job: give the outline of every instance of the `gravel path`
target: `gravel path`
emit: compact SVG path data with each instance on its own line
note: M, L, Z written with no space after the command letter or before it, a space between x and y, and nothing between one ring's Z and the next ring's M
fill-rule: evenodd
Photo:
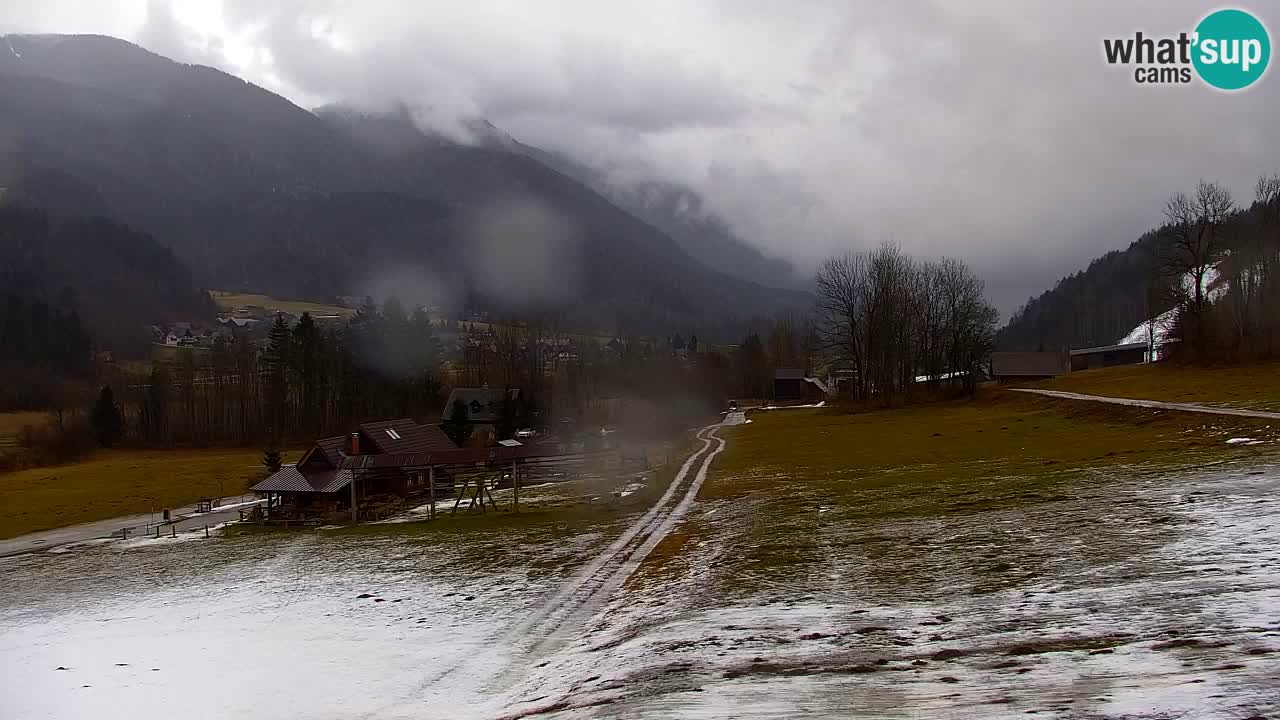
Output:
M1112 404L1155 409L1162 409L1218 415L1280 420L1280 412L1276 412L1207 406L1191 403L1181 403L1099 396L1060 391L1025 388L1012 388L1013 391L1063 399L1099 402Z

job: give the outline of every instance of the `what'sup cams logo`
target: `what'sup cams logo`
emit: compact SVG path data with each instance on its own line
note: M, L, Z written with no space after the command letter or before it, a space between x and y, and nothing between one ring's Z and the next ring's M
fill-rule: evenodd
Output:
M1222 9L1205 16L1191 33L1184 32L1174 37L1150 37L1139 31L1132 37L1103 40L1103 48L1107 64L1134 66L1133 79L1138 84L1190 84L1194 74L1208 85L1219 90L1232 91L1244 89L1258 81L1266 71L1270 57L1270 40L1266 27L1250 13L1235 9Z

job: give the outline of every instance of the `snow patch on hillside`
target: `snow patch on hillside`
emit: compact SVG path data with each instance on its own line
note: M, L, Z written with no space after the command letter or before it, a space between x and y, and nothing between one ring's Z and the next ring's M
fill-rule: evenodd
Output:
M1126 344L1153 341L1155 345L1159 346L1167 339L1175 321L1177 313L1177 309L1170 309L1153 320L1144 321L1119 340L1117 344ZM1154 334L1151 332L1154 325Z
M1163 313L1153 320L1144 321L1119 340L1117 344L1126 344L1142 342L1152 342L1157 348L1170 339L1177 315L1177 307ZM1215 301L1225 294L1226 288L1225 282L1219 282L1220 278L1218 271L1214 268L1209 268L1202 280L1201 286L1203 294L1211 301ZM1190 295L1194 290L1194 278L1189 274L1183 276L1183 288Z

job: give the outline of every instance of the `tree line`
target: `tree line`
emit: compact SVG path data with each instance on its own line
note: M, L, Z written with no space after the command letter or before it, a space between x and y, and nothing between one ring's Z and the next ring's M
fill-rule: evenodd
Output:
M423 312L406 315L396 302L381 309L363 308L344 327L324 328L305 312L292 327L282 315L277 315L261 348L246 336L217 337L202 363L194 352L183 353L178 363L156 364L145 372L116 367L102 379L112 390L121 415L120 441L147 445L200 444L276 444L347 432L354 424L372 418L420 416L438 408L442 385L439 378L439 347L430 321Z
M539 427L556 429L570 423L625 425L631 431L661 435L674 428L685 428L721 410L726 396L727 359L693 337L686 341L678 332L669 338L625 337L606 338L563 331L559 324L535 317L525 321L497 322L482 331L467 327L461 339L462 357L450 368L449 385L460 387L520 388L520 418Z
M119 356L145 357L152 339L148 326L152 323L214 318L216 309L210 297L194 287L191 274L172 251L147 234L108 219L95 217L71 218L55 216L7 202L0 202L0 289L30 305L44 303L65 313L76 312L97 349L109 349Z
M1260 177L1255 186L1253 203L1246 209L1238 208L1230 192L1217 183L1201 181L1192 195L1177 193L1166 204L1159 265L1169 303L1176 311L1175 332L1181 340L1174 353L1193 360L1273 358L1280 355L1280 257L1280 174Z
M980 371L993 346L997 312L984 298L984 284L963 262L949 258L936 261L913 258L891 243L873 250L847 253L822 262L816 277L817 295L814 322L817 347L828 362L848 379L843 392L854 401L875 401L890 404L909 401L928 392L936 392L946 380L971 393L976 388Z
M1218 183L1201 181L1191 194L1177 193L1165 204L1163 224L1149 231L1123 251L1112 251L1093 261L1086 269L1061 279L1053 289L1027 301L999 332L997 345L1004 350L1058 350L1115 344L1140 324L1173 313L1169 335L1181 339L1177 353L1189 359L1265 358L1280 355L1280 320L1273 311L1280 303L1280 176L1272 174L1258 178L1249 207L1240 208L1232 194Z
M406 312L394 298L380 307L366 306L344 325L323 328L306 313L292 326L279 315L259 345L244 336L217 338L204 359L187 351L178 363L158 364L145 371L116 367L102 376L103 388L91 412L100 442L154 446L243 444L278 445L345 433L362 421L409 416L425 422L449 421L446 392L453 387L519 388L519 410L505 408L499 423L507 436L515 431L515 421L558 430L564 420L597 425L628 424L639 431L661 433L709 416L722 407L730 362L709 350L678 359L668 344L638 338L616 339L606 344L581 339L539 323L495 323L489 330L461 330L462 358L446 362L438 329L424 311Z
M0 386L0 408L15 410L43 409L54 404L65 378L86 378L93 368L89 335L77 311L9 295L0 309L0 371L6 378Z

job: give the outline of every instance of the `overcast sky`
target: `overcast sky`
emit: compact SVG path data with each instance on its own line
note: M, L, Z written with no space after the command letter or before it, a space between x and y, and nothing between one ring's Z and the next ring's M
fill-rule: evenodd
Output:
M1164 199L1202 177L1221 181L1246 205L1258 174L1280 171L1276 124L1280 85L1274 69L1249 91L1225 95L1197 84L1156 87L1135 85L1131 71L1105 65L1102 38L1187 31L1217 3L1161 2L872 2L783 0L508 1L362 0L0 0L0 31L98 32L123 37L175 59L216 65L310 107L335 100L375 107L399 100L411 105L422 122L453 132L460 116L483 116L524 142L563 151L626 177L660 177L694 186L748 240L809 270L825 255L893 240L917 255L952 255L966 260L987 278L989 295L1005 313L1107 250L1123 248L1160 220ZM1280 6L1240 3L1273 29L1280 27Z

